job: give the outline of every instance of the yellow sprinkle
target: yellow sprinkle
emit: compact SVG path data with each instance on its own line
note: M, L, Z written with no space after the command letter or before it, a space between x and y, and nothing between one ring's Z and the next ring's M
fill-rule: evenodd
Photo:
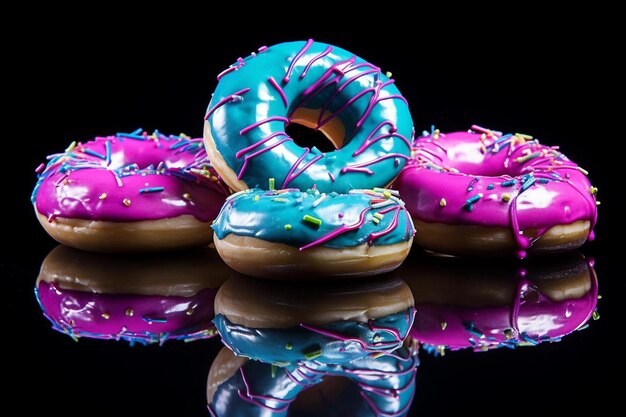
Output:
M383 214L377 212L376 214L375 212L373 216L376 218L380 220L384 217Z
M372 220L375 224L379 224L380 222L381 221L377 218L376 217L372 218Z
M597 298L598 300L602 299L602 295L600 294L598 294Z
M600 315L597 310L594 310L592 314L593 321L594 320L598 320L600 317Z
M103 313L102 312L101 317L107 320L111 317L110 316L108 313Z
M578 170L585 175L588 175L589 174L587 170L586 170L581 167L577 167Z
M125 312L125 315L131 317L134 315L134 310L132 308L128 308Z
M592 195L596 195L598 191L598 188L597 187L591 186L589 190Z
M445 346L443 345L438 345L437 348L438 353L442 356L445 356Z
M269 190L275 190L275 178L269 178Z
M257 200L258 202L260 198L259 195L255 195L253 200L256 202Z
M107 193L102 193L99 197L100 200L103 200L107 198Z
M439 205L442 207L445 207L447 204L447 202L445 198L441 198L440 203L439 201Z
M189 193L185 193L184 192L183 197L186 200L190 200L191 198L190 194Z
M288 342L285 346L286 349L288 350L292 350L293 346L289 343Z
M439 129L435 129L434 132L434 140L438 140L439 138L440 131Z
M74 141L67 147L65 151L66 153L70 152L76 147L77 143L78 142Z
M447 326L447 322L443 321L441 323L441 329L444 330L445 330Z
M510 195L511 194L505 193L502 196L502 201L507 202L509 202L511 198Z
M519 133L515 133L515 136L522 139L527 140L532 140L533 138L533 136L525 134Z
M596 206L597 206L601 205L601 202L600 201L596 201Z
M387 199L388 199L393 195L388 191L384 191L383 194L383 196Z
M388 71L384 74L389 78L393 77L392 76L392 72Z
M194 314L194 310L195 309L191 308L186 311L186 315L190 316Z
M287 224L284 226L285 230L291 230L292 227L291 224Z
M182 138L187 139L191 139L191 137L183 133L181 133L178 135Z
M124 200L123 198L123 203L126 207L130 207L130 206L132 203L130 199L125 198Z

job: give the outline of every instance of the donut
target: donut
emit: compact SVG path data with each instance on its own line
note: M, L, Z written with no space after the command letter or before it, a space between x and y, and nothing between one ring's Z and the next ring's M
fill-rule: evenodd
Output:
M472 349L476 351L524 346L534 346L544 342L556 342L576 330L585 328L589 319L599 317L596 308L598 293L597 279L593 267L593 259L587 259L579 253L571 253L566 255L536 260L522 267L503 262L487 263L464 259L447 259L427 257L403 265L401 273L413 291L417 313L410 336L420 343L422 350L436 354L444 354L446 350Z
M302 283L290 283L257 279L238 274L228 279L221 287L215 299L215 324L224 344L239 355L284 367L298 362L313 360L322 363L340 364L364 357L393 351L401 347L411 327L414 313L413 300L409 287L398 277L386 277L381 280L348 284L344 281L324 283L302 287Z
M262 48L245 59L241 58L218 76L218 84L206 112L204 130L205 143L209 157L225 182L235 191L267 186L269 177L275 178L277 187L307 189L316 186L322 192L347 192L351 190L387 186L398 174L409 158L413 126L407 103L396 87L390 73L383 74L378 67L343 49L310 40L284 43ZM291 122L322 132L335 146L335 151L325 153L315 148L303 148L297 145L285 130Z
M415 378L419 361L416 353L402 346L391 355L371 356L338 365L324 364L313 361L304 362L290 367L278 368L269 364L235 356L228 348L223 348L212 363L207 382L207 397L209 414L213 417L248 417L300 415L346 415L358 417L399 417L407 415L415 393Z
M398 178L393 187L400 191L418 231L414 243L428 250L451 255L484 256L515 253L523 259L529 250L536 252L549 252L569 250L580 247L587 239L593 240L593 228L597 220L596 195L597 189L590 184L586 171L568 159L555 147L542 145L530 136L523 134L505 134L473 125L469 132L440 133L437 129L417 139L414 144L414 157Z
M81 251L61 245L51 251L43 262L35 287L35 294L44 315L52 323L53 329L77 340L82 337L109 340L124 340L133 345L137 343L142 344L163 343L170 340L182 340L189 341L213 337L216 333L212 321L214 317L214 299L219 287L231 271L221 260L214 249L206 248L191 250L184 254L145 255L97 254Z
M237 271L252 276L283 279L301 279L305 277L326 278L340 276L358 276L376 274L396 269L408 254L414 230L410 217L396 191L380 189L366 190L352 190L349 194L321 193L316 189L301 191L294 189L270 190L252 189L236 193L229 197L212 226L215 232L215 246L226 263Z
M207 159L201 139L193 139L186 136L166 136L156 131L151 135L139 129L131 133L119 133L113 136L99 137L83 144L74 142L62 153L49 156L47 165L42 164L37 168L38 180L31 198L39 222L50 236L61 243L84 250L103 252L173 249L210 244L213 233L210 226L229 192Z

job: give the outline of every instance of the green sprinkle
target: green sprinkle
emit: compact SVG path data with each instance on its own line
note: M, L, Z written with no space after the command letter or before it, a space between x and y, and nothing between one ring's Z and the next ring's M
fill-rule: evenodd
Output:
M383 192L383 196L387 199L389 199L390 198L392 194L388 191L387 190Z
M542 153L540 152L536 152L520 157L516 158L516 162L521 163L531 160L540 156L541 156Z
M304 215L303 220L304 221L315 225L318 227L322 225L322 220L314 217L307 214L308 215Z
M291 230L292 227L291 224L285 224L284 228L286 229L284 230Z
M288 199L284 198L280 198L276 197L278 198L272 198L272 201L283 203L288 203L289 201Z
M600 317L600 315L597 310L594 310L592 314L593 321L594 320L598 320Z
M274 378L276 377L276 374L277 366L273 364L271 366L271 377Z
M384 216L384 215L378 212L376 214L375 212L373 216L378 219L381 220Z
M392 76L392 72L388 71L384 74L389 78L393 77Z
M285 349L290 350L294 349L293 348L293 346L289 343L288 342L285 346Z
M595 195L597 194L598 190L598 188L593 186L590 186L589 190L590 194Z
M269 190L275 190L275 178L269 178Z
M322 355L322 350L320 349L318 350L306 353L304 355L307 360L311 360L316 358Z
M440 203L439 201L439 205L442 207L445 207L447 204L447 202L445 198L441 198Z
M533 138L533 136L521 133L515 133L515 136L519 138L521 138L525 140L532 140Z

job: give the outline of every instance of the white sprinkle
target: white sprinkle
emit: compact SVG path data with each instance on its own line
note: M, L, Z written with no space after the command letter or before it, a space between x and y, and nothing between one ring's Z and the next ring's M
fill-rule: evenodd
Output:
M327 196L324 192L320 197L313 202L312 206L315 207L316 207L324 201L327 197Z

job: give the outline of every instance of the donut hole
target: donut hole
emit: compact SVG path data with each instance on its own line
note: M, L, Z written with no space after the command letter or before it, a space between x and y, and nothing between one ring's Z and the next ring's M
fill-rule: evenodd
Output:
M305 148L306 147L311 148L315 147L324 153L331 152L337 149L334 144L322 131L307 127L301 123L291 122L286 128L286 132L298 146Z

